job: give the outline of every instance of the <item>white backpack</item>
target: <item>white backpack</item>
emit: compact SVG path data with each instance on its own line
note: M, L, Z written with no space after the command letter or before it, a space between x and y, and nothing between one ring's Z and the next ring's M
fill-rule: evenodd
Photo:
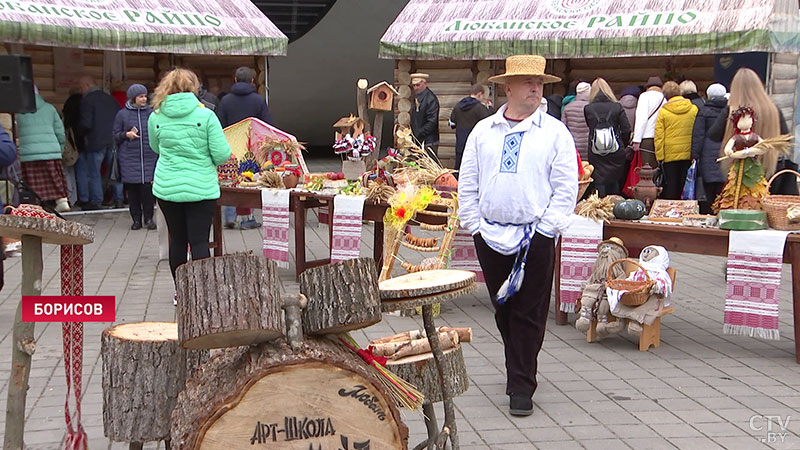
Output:
M595 112L595 116L597 120L597 125L594 131L594 137L590 143L592 152L597 155L604 156L618 151L620 147L616 131L610 122L611 115L614 113L610 111L604 122Z

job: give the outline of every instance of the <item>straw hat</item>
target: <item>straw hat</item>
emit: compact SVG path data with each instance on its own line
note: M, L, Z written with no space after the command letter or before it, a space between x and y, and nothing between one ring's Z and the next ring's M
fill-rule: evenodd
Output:
M422 81L427 81L429 78L429 74L423 73L415 73L410 75L412 85Z
M616 237L612 237L599 243L597 247L598 251L605 244L613 244L618 246L625 250L625 254L628 255L629 253L627 249L624 245L624 243L621 238Z
M506 58L506 73L499 75L489 77L488 81L500 84L505 84L507 77L518 76L537 76L542 77L544 83L553 83L561 81L561 78L544 73L546 62L544 57L537 55L517 55Z

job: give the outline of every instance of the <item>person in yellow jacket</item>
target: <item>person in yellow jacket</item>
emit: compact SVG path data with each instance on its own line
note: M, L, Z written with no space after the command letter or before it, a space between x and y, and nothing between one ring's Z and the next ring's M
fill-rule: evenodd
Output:
M657 160L661 163L663 174L663 189L661 197L665 199L679 200L687 177L687 172L691 164L691 149L693 128L698 109L690 100L682 97L679 85L674 82L668 82L663 85L662 91L667 102L661 109L657 117L654 141Z

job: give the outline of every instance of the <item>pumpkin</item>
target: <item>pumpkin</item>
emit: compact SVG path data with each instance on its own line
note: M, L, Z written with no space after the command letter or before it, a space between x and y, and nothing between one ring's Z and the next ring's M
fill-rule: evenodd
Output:
M634 199L628 199L616 203L613 209L614 216L619 219L628 220L637 220L643 217L646 213L646 209L645 205L642 201Z

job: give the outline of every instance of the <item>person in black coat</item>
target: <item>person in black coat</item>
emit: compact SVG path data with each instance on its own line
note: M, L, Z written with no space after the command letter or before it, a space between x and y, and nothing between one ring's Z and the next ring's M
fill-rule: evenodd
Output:
M121 183L109 180L109 170L112 166L113 148L112 128L115 116L120 107L116 100L97 86L95 80L89 76L83 76L80 81L81 91L83 95L80 105L80 115L79 126L85 137L85 148L79 154L79 158L75 166L76 178L80 207L85 210L99 209L104 197L103 192L104 184L110 186L112 191L112 200L117 208L122 207L123 201L123 189ZM101 167L104 162L106 169L105 174L101 176Z
M481 120L487 117L492 113L486 103L485 96L486 86L479 84L474 84L470 91L470 95L461 99L452 110L449 121L451 128L455 129L456 139L455 153L456 155L455 170L459 171L467 139L474 126ZM459 176L456 172L455 177Z
M415 96L415 105L412 109L411 114L411 126L413 135L420 143L424 143L425 147L431 150L434 155L438 155L439 135L439 111L440 107L438 98L427 86L428 74L420 73L411 74L411 80Z
M598 78L592 84L589 100L589 104L584 107L584 115L589 131L589 148L588 155L589 163L595 167L592 176L594 180L594 186L601 198L609 195L619 195L627 174L627 158L624 150L630 140L631 128L622 104L618 103L608 83L603 78ZM595 151L594 145L596 130L608 127L613 128L618 142L618 150L602 156Z
M153 222L154 204L154 197L152 193L152 184L158 156L150 147L148 133L148 118L153 111L147 102L147 88L140 84L132 84L127 91L128 100L123 108L116 115L113 127L113 134L118 150L118 158L121 180L127 190L129 199L129 209L133 222L130 229L135 230L141 229L143 224L150 230L155 230L157 225Z
M223 128L227 127L248 118L256 118L272 126L272 118L265 98L258 94L255 89L255 71L248 67L239 67L235 73L235 83L231 88L230 93L221 99L215 111ZM261 226L252 215L252 209L246 207L238 210L230 205L223 208L225 227L234 229L237 215L249 216L239 224L240 228L245 229L257 228Z
M692 138L692 158L696 161L697 179L702 180L707 200L700 201L700 213L705 214L712 214L711 205L722 190L727 178L719 163L716 161L720 154L721 142L712 140L708 133L716 121L727 108L726 90L723 85L716 83L709 86L706 92L708 100L699 110L694 123Z
M256 118L268 124L272 125L272 120L269 108L264 97L258 94L255 89L255 71L248 67L240 67L236 70L235 77L235 83L231 86L230 94L221 99L215 111L220 121L223 128L227 127L250 117Z

